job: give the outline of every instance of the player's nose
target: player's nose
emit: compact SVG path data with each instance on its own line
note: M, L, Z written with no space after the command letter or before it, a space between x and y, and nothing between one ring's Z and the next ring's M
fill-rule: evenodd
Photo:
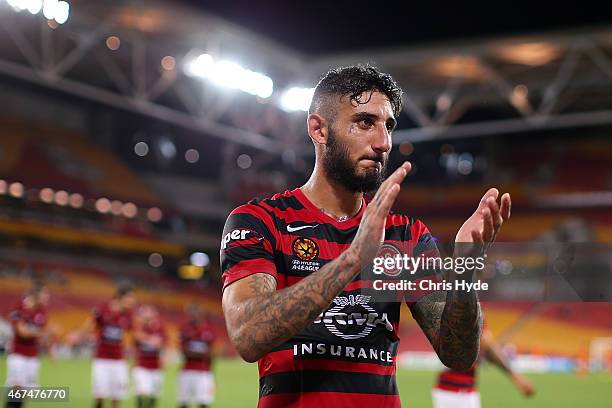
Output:
M391 147L391 135L384 123L377 126L372 146L373 150L379 153L385 153L390 151Z

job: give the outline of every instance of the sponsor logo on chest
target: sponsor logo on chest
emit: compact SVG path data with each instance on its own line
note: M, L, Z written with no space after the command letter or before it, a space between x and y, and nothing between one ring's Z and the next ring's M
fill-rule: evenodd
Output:
M333 300L334 305L319 316L313 323L316 324L322 324L327 328L329 332L338 337L349 340L359 339L366 337L377 327L383 328L390 332L393 332L393 327L388 318L387 313L376 311L369 303L372 296L360 295L350 295L348 296L338 296Z

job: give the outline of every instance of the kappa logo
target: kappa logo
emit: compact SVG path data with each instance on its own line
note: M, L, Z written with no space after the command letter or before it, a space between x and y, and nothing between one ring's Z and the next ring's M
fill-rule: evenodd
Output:
M232 240L244 240L248 234L252 232L252 231L244 229L236 229L230 232L229 232L222 238L221 249L226 249L228 243Z
M368 336L376 326L381 326L385 328L389 331L393 331L393 325L388 321L387 313L383 313L380 317L378 312L368 304L372 296L360 295L349 295L348 297L342 296L337 297L332 301L336 305L320 315L313 323L323 323L328 330L333 334L343 339L352 340L362 338Z

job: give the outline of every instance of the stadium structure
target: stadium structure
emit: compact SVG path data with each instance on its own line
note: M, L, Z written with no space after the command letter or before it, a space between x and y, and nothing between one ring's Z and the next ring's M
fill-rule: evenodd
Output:
M407 159L414 164L395 207L423 220L441 242L449 242L478 197L491 185L500 185L513 196L513 217L497 240L504 245L490 274L508 280L508 292L483 299L488 325L521 370L528 372L604 373L603 389L612 369L612 212L612 26L577 27L572 29L377 48L314 55L297 50L184 2L152 1L145 2L0 0L0 313L4 319L35 278L43 278L51 292L50 320L60 343L88 317L91 308L111 297L117 284L128 281L136 287L137 301L157 305L172 334L171 349L178 346L178 323L187 304L198 303L208 312L217 338L215 353L229 359L237 357L225 332L220 296L219 250L224 220L232 208L257 196L263 197L301 185L312 170L314 153L304 125L312 90L321 74L332 67L369 62L392 74L404 90L403 109L393 139L390 168ZM563 292L549 293L545 283L525 276L551 271L551 257L534 255L533 248L564 248L574 243L589 262L589 288L566 278ZM409 371L441 368L426 338L412 319L402 319L400 360ZM63 345L61 359L81 358L89 352ZM2 331L0 350L10 345L10 330L5 322ZM256 374L251 372L252 390L257 388ZM540 289L526 293L525 282Z

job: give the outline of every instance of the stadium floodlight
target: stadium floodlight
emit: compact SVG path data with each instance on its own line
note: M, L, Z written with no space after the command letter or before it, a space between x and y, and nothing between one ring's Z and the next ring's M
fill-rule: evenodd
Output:
M134 203L128 202L123 205L121 209L121 213L124 217L129 218L134 218L138 213L138 209L136 205Z
M40 190L39 195L40 200L45 203L49 204L53 202L54 195L54 191L50 188L44 188Z
M108 213L111 209L111 204L110 200L104 197L97 199L95 203L95 207L97 211L104 214Z
M267 98L271 96L273 92L273 82L271 78L261 73L247 69L234 62L225 60L215 61L213 57L207 54L202 54L191 61L187 63L185 70L188 75L207 79L217 86L233 89L238 89L244 92L263 98Z
M146 214L149 221L154 222L158 222L162 220L163 215L162 211L158 208L157 207L153 207L148 209Z
M70 12L70 5L66 1L50 0L44 0L42 4L42 10L44 17L49 20L53 20L60 24L64 24L68 19ZM27 0L30 2L34 0Z
M210 262L210 258L209 257L206 253L200 252L193 252L190 257L190 261L192 265L200 267L204 267L208 266Z
M25 9L26 7L26 1L24 0L7 0L7 3L16 11L21 11Z
M43 16L49 20L53 20L55 16L59 1L57 0L44 0L43 5Z
M161 136L157 141L158 149L161 156L164 160L173 160L176 155L176 147L173 141L169 137L165 136Z
M38 14L41 10L42 6L42 0L27 0L24 2L27 9L30 13L34 15Z
M60 0L6 0L7 4L12 7L15 11L20 12L27 9L32 15L38 15L42 9L43 16L49 20L53 20L60 24L64 24L68 20L70 12L70 5L66 1Z
M24 187L22 183L18 182L14 182L9 185L9 187L8 191L10 195L16 198L22 198L24 194Z
M185 69L186 73L191 76L197 76L203 78L209 77L214 67L214 61L213 57L207 54L200 54L200 55L187 63Z
M78 193L74 193L70 195L69 202L70 206L74 208L80 208L82 207L84 203L84 199L82 195Z
M157 253L153 253L149 255L148 260L149 265L156 268L161 267L163 264L163 258L161 254Z
M280 107L284 110L289 112L292 111L308 111L312 98L314 92L314 88L293 87L284 91L280 99Z
M60 190L55 193L54 197L55 199L55 203L60 206L67 206L69 203L69 193L64 190Z
M63 24L68 20L70 12L70 4L64 1L59 1L57 4L54 19L57 23L62 24Z
M191 148L185 152L185 160L189 163L193 164L199 161L199 154L198 150Z

